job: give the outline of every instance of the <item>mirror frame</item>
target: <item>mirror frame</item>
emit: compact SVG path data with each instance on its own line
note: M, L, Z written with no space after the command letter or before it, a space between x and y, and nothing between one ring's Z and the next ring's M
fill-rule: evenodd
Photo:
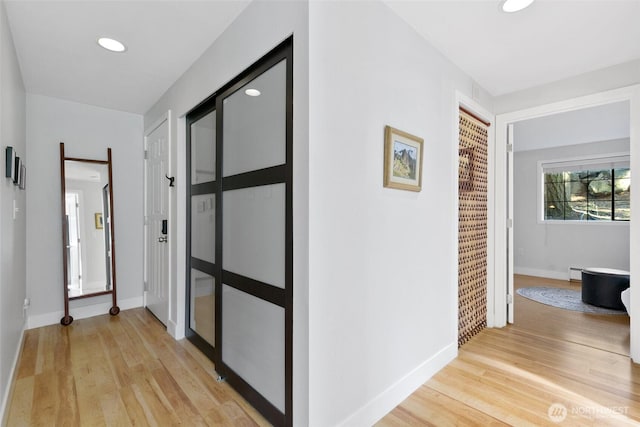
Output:
M112 296L112 306L108 313L112 315L117 315L120 310L117 304L116 281L115 236L114 231L114 219L112 165L112 159L111 148L107 148L107 160L99 160L69 157L65 155L64 143L60 142L60 165L61 187L61 210L63 273L64 303L64 315L60 322L63 326L67 326L73 322L73 318L69 313L69 301L79 299L111 294ZM69 275L68 268L68 255L67 250L69 245L67 241L68 237L65 202L66 192L65 160L106 165L107 165L108 175L109 215L108 229L110 236L111 262L109 274L111 278L111 289L79 296L69 297L68 282Z

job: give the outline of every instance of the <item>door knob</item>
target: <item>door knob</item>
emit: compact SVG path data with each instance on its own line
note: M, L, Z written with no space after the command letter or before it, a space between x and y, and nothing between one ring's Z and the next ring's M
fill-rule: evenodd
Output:
M162 243L166 243L167 241L167 236L163 236L158 238L158 242Z

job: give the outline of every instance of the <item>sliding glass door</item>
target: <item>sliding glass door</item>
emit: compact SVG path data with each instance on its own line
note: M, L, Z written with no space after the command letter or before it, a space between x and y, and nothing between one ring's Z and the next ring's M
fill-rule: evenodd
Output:
M270 421L276 425L291 425L292 317L292 53L291 40L287 40L187 115L187 136L190 176L190 200L187 207L190 211L188 269L188 337L213 359L217 371Z

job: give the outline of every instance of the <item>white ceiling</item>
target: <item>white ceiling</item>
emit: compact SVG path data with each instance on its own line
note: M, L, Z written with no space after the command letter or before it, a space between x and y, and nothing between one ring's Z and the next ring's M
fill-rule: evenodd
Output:
M519 12L508 14L500 10L501 0L429 1L386 0L390 7L442 53L469 75L481 86L496 96L532 87L640 58L640 0L537 0L530 7Z
M9 0L5 4L23 78L27 92L65 99L112 109L142 114L146 112L160 97L218 37L248 4L248 0L202 1L77 1L41 1ZM108 36L124 42L129 50L120 54L105 51L96 44L99 36Z
M144 0L140 1L92 0L58 1L4 0L27 92L142 114L171 86L242 11L250 0ZM640 0L537 0L530 8L512 15L499 11L500 0L459 1L455 0L386 0L389 6L445 55L493 95L499 95L640 58ZM97 47L96 38L103 35L121 39L129 49L123 54L113 54Z

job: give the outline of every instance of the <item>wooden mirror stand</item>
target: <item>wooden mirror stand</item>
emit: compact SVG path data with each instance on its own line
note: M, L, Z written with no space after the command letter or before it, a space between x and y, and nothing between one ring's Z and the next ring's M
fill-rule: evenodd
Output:
M60 322L64 327L74 322L69 313L69 300L79 299L112 294L112 306L108 312L112 315L117 315L120 310L117 305L115 245L113 211L112 159L110 147L107 151L107 160L97 160L68 157L65 154L64 143L60 143L62 245L63 262L64 314Z

